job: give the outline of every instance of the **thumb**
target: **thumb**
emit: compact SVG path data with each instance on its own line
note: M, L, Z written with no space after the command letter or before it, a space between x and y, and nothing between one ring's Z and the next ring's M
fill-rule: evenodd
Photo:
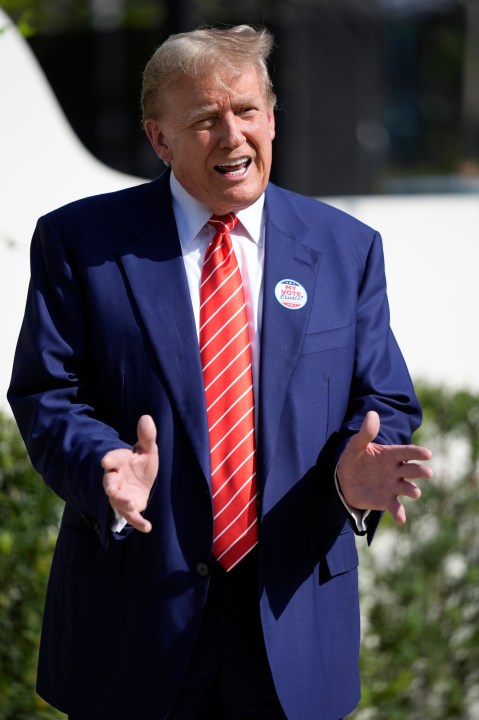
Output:
M156 439L157 433L155 424L152 417L149 415L142 415L138 421L137 430L138 441L135 447L136 451L151 452L156 444Z
M355 447L359 450L366 449L369 443L373 441L379 433L380 425L380 419L378 413L375 411L368 411L363 421L360 429L350 442L354 442Z

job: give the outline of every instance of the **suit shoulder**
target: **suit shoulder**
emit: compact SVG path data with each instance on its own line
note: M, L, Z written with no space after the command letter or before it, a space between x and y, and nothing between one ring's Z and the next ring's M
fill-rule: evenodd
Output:
M283 207L291 206L306 224L314 223L319 228L330 231L339 230L352 233L369 239L377 234L376 230L357 218L325 201L314 197L304 195L282 188L270 183L267 190L274 202Z
M152 227L162 228L171 226L170 216L172 216L169 182L161 176L155 180L113 192L82 198L58 208L42 216L37 223L31 244L32 252L50 253L62 256L66 253L71 263L102 263L106 257L113 257L119 247L135 241L139 237L148 236Z
M54 224L75 223L82 224L89 221L100 222L104 218L111 222L114 217L122 217L125 210L133 205L144 202L154 193L160 178L122 189L100 194L89 196L74 200L45 214L39 221L49 221Z

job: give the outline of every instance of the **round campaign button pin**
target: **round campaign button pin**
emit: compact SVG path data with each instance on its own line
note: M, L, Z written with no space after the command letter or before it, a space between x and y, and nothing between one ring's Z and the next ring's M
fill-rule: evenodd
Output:
M275 287L275 296L279 303L284 307L291 310L298 310L305 306L307 299L307 293L304 287L296 281L291 279L285 279L278 282Z

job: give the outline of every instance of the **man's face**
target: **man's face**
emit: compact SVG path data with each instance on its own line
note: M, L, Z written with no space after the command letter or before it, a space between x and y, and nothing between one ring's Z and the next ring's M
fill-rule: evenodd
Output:
M275 135L273 106L266 101L261 90L256 69L251 66L238 75L223 74L221 84L211 75L199 79L181 78L168 92L168 102L159 119L145 121L145 130L156 152L164 162L170 163L176 177L184 189L218 215L238 211L252 204L263 192L269 179L272 157L272 141Z

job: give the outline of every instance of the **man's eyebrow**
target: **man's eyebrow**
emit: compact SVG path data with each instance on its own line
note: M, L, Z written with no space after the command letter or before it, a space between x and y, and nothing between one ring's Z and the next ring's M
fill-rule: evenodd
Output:
M256 106L260 101L259 95L250 94L248 95L238 95L232 98L232 106L241 108L243 107Z
M205 117L213 114L214 115L221 111L221 104L213 103L198 106L188 112L186 119L191 122L194 122ZM231 98L231 103L232 109L242 108L246 106L256 106L258 103L258 97L255 95L238 95Z
M186 117L188 120L193 122L204 117L218 112L219 108L218 104L204 104L206 105L201 105L189 111Z

